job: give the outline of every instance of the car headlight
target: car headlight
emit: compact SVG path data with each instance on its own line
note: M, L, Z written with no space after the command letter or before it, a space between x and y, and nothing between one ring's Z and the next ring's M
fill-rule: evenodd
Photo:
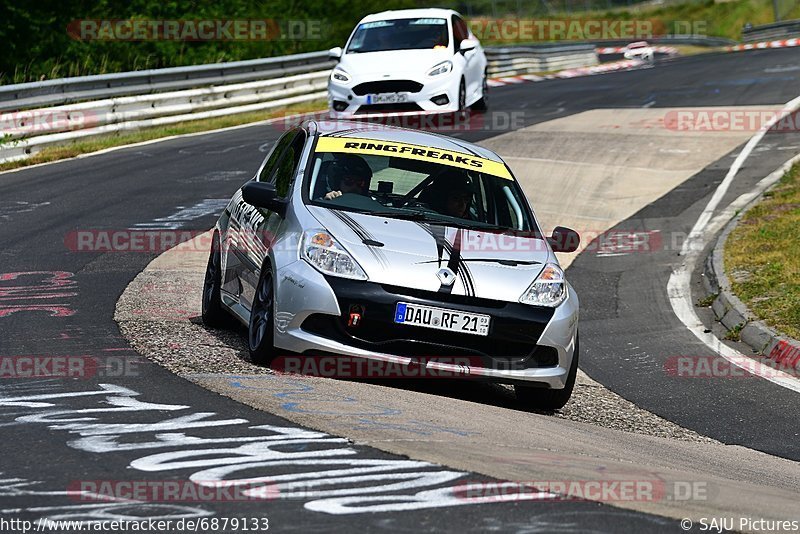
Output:
M344 71L337 68L332 71L331 76L331 80L338 83L348 83L351 79L350 75Z
M563 271L558 265L549 263L544 268L536 279L523 294L520 298L520 302L526 304L551 307L556 307L562 303L566 298L567 294L567 289Z
M323 273L341 277L362 280L366 280L368 276L352 256L324 229L306 231L303 235L302 246L302 255L304 259Z
M448 60L435 65L432 69L428 71L427 76L436 76L450 72L453 68L452 62Z

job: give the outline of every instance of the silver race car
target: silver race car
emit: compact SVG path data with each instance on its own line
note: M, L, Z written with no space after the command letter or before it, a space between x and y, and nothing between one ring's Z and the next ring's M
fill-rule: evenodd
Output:
M282 353L370 359L451 371L464 376L514 384L518 399L529 407L550 410L563 406L571 396L578 365L578 299L553 253L576 251L579 239L576 232L559 226L545 238L522 190L501 158L485 148L435 134L352 122L329 125L308 122L283 134L254 176L233 197L215 227L203 292L202 311L204 323L218 328L232 315L248 327L249 350L254 361L266 363Z

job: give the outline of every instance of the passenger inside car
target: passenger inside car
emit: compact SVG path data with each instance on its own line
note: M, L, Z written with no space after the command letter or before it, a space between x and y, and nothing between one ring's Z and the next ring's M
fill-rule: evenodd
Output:
M473 199L474 188L472 182L466 172L455 170L448 170L436 177L432 183L420 196L420 200L427 203L431 208L445 215L466 219L470 219L470 209Z

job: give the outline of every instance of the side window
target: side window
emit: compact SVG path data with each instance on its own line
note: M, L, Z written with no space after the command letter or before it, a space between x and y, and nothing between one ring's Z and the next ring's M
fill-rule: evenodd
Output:
M284 151L292 142L297 136L299 132L298 130L291 130L282 136L275 144L273 148L259 172L257 180L260 182L269 182L279 162Z
M299 165L305 143L305 136L297 134L294 138L291 143L286 149L274 175L274 181L277 193L280 198L286 197L289 191Z
M452 20L454 36L455 44L456 49L460 45L461 41L469 37L469 32L465 22L461 18L457 16L453 15Z

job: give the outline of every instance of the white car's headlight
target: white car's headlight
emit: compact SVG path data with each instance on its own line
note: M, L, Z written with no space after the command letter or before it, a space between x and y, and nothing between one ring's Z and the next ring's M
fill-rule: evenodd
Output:
M303 234L302 245L302 255L304 259L323 273L341 277L362 280L366 280L368 276L352 256L325 230L318 229L307 231Z
M331 74L331 81L338 83L348 83L351 79L350 75L343 70L335 67Z
M567 294L567 289L563 271L558 265L547 263L544 268L536 279L523 294L520 298L520 302L526 304L551 307L556 307L562 303L566 298Z
M452 62L448 60L440 63L436 65L428 71L427 76L436 76L450 72L453 68Z

